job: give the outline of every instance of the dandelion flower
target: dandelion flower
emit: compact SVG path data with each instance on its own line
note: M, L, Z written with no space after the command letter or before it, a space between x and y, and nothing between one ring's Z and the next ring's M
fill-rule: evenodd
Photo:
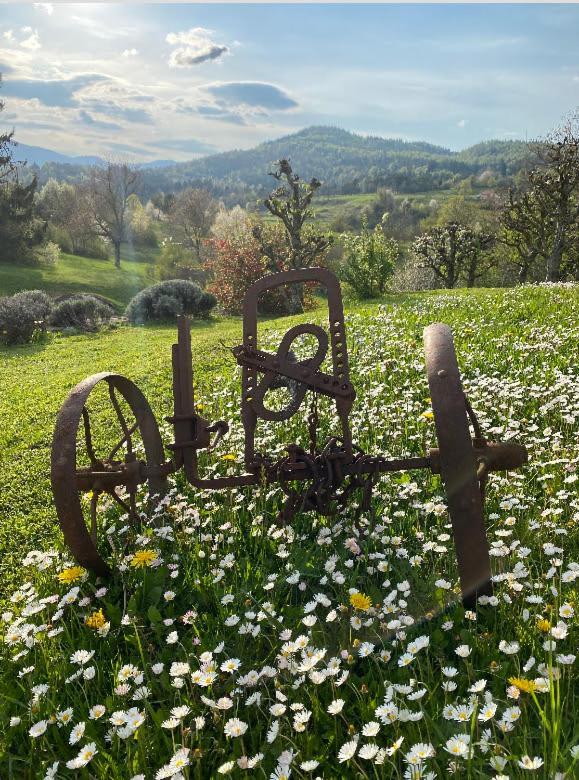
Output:
M106 620L102 608L94 612L85 619L85 624L90 628L96 630L102 629L106 624Z
M537 690L537 686L533 680L525 679L526 678L508 677L508 682L522 692L531 693L535 692Z
M84 568L79 566L74 566L76 567L67 568L58 573L57 577L60 583L65 584L70 584L82 578L86 573Z
M158 551L149 549L145 549L139 550L131 557L130 564L133 568L141 568L150 567L154 561L158 559L159 555Z
M362 611L366 611L370 608L372 603L370 597L362 593L357 592L350 595L350 604L356 609Z

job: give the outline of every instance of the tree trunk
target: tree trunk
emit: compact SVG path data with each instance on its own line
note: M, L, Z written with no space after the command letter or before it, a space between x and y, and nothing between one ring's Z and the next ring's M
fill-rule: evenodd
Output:
M115 241L114 244L114 258L115 268L120 269L121 265L120 264L120 260L121 242L119 241L120 242Z
M547 281L552 282L558 282L560 279L560 269L563 251L563 242L562 237L558 235L547 262Z
M303 313L304 309L303 296L303 287L301 283L294 283L289 286L288 304L289 314L298 314Z
M476 278L476 261L473 260L469 266L467 276L467 288L472 288L475 286Z

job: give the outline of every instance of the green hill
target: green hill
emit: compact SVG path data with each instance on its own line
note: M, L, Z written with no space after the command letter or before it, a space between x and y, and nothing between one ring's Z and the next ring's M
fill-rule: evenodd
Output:
M504 176L515 174L528 156L527 144L520 141L488 141L458 152L427 143L358 135L335 127L314 126L284 137L262 143L250 150L235 150L165 167L143 170L140 195L145 198L159 191L169 192L188 186L205 186L230 203L244 203L262 195L271 188L271 179L268 175L274 160L288 158L303 178L315 176L324 182L324 194L349 194L375 192L379 186L388 186L400 192L412 193L445 188L460 180L489 168ZM82 167L54 163L44 165L38 172L41 184L51 176L62 179L74 179L82 176Z
M98 294L108 299L118 311L123 310L128 301L142 288L153 282L151 263L140 259L124 257L121 262L121 269L115 269L113 261L87 258L67 254L63 254L54 266L32 266L0 264L0 295L10 295L23 290L42 289L53 297L80 292Z

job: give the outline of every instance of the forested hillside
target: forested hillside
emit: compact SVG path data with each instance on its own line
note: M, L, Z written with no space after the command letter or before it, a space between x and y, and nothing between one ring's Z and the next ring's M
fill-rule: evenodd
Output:
M140 197L148 197L159 191L169 192L189 186L203 186L230 202L244 202L267 192L272 182L267 175L273 161L287 156L304 178L315 176L324 182L324 194L347 194L373 192L384 185L404 194L445 188L464 178L490 170L502 176L512 175L518 171L529 153L523 141L488 141L459 152L426 143L357 135L337 128L320 126L307 128L297 133L261 144L249 150L235 150L165 167L143 170ZM45 165L38 171L41 184L51 177L72 181L83 176L83 167L53 163Z

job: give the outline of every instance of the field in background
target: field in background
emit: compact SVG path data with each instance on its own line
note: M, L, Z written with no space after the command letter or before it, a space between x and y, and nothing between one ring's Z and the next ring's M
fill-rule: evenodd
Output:
M36 267L0 264L0 295L10 295L23 290L38 289L43 290L53 297L81 292L101 295L107 298L120 313L129 301L137 292L155 281L153 271L154 251L129 253L124 246L120 269L115 269L113 261L88 258L63 253L54 266L40 266Z

